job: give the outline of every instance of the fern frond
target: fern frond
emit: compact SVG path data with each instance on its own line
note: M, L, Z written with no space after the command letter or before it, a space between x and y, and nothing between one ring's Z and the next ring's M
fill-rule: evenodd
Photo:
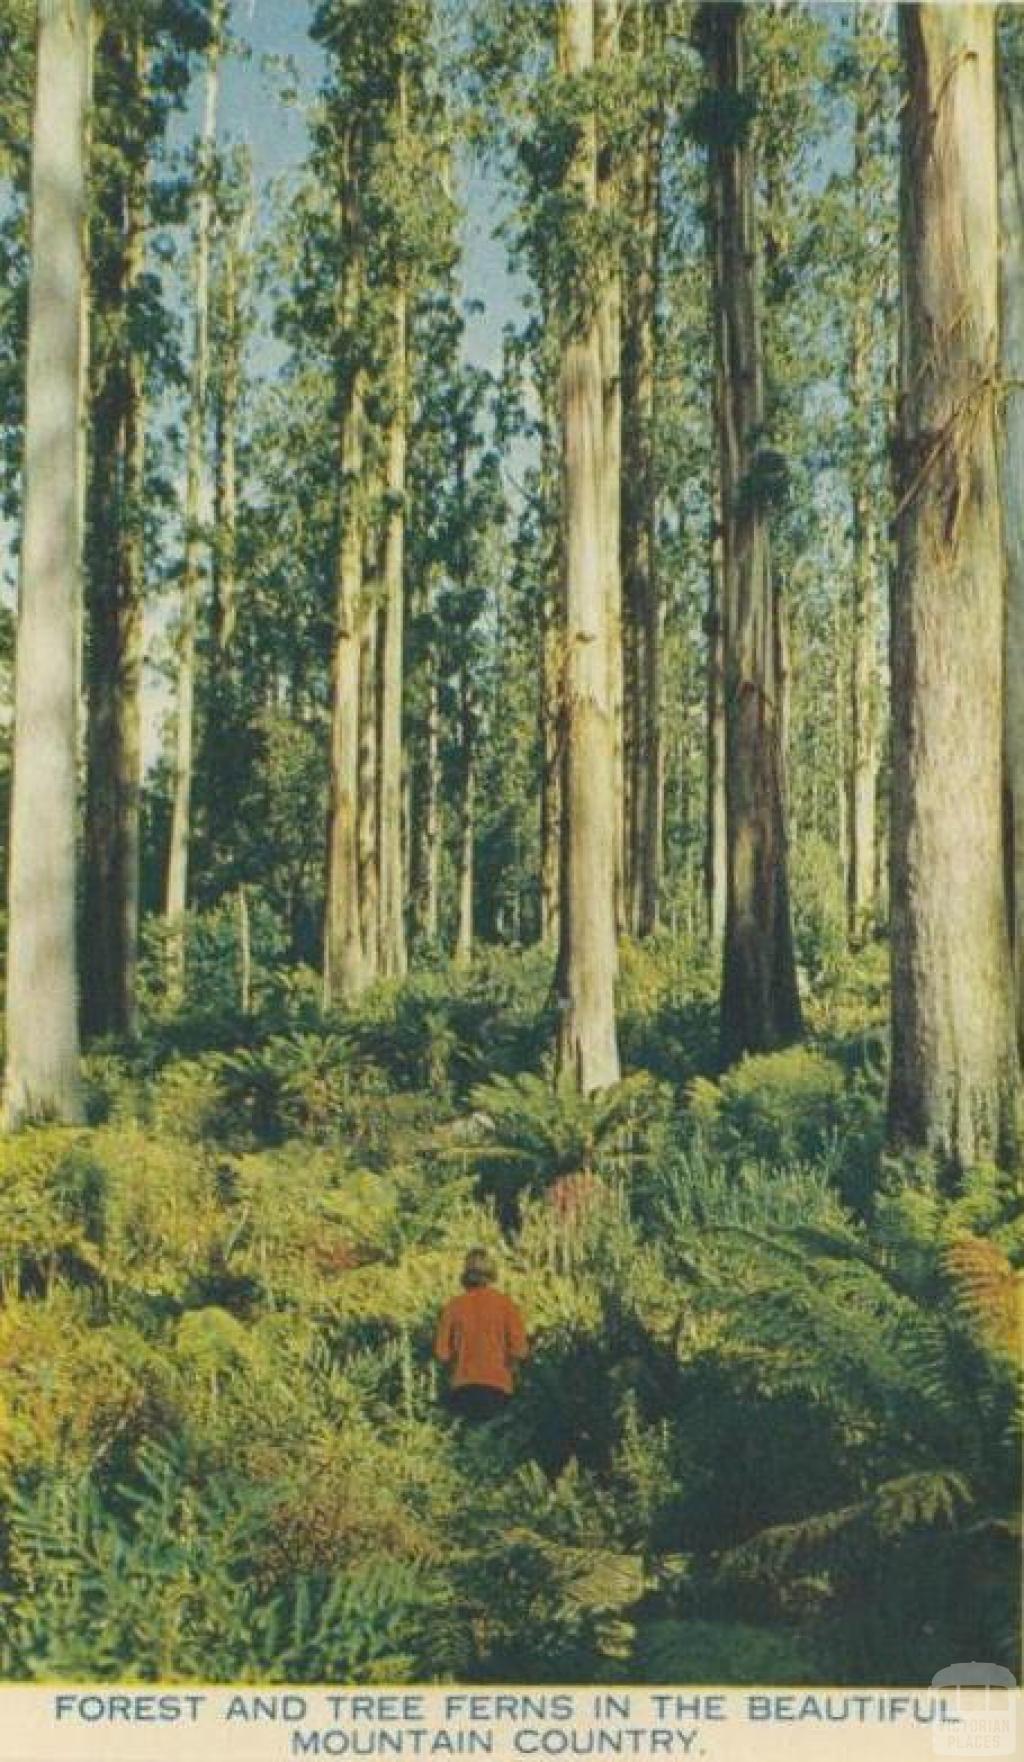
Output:
M869 1497L795 1522L771 1526L725 1553L719 1564L721 1577L754 1579L775 1576L800 1566L839 1560L851 1531L868 1528L880 1539L891 1541L912 1528L949 1526L963 1509L974 1501L971 1486L959 1469L929 1469L884 1481Z

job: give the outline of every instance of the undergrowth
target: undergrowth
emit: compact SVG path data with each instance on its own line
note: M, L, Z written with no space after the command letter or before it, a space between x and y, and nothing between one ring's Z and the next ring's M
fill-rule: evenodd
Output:
M225 982L175 1016L153 995L141 1043L93 1048L88 1064L89 1126L28 1131L0 1151L0 1675L16 1679L925 1682L953 1657L1014 1658L1016 1269L1021 1253L1020 1199L1002 1173L978 1168L953 1191L925 1166L888 1164L881 1153L884 1056L873 950L811 1000L811 1044L718 1070L710 973L666 940L626 954L620 1001L628 1073L619 1089L590 1102L558 1090L549 1071L551 976L543 956L498 954L462 972L436 968L374 992L359 1011L323 1017L305 974L260 973L253 1015L240 1014ZM430 1349L436 1315L473 1243L498 1252L502 1284L525 1309L534 1347L511 1409L488 1429L460 1432L447 1417Z

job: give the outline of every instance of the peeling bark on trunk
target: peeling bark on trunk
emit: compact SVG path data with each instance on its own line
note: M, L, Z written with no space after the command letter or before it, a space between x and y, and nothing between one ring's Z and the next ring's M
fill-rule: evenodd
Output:
M17 631L9 869L4 1122L8 1129L42 1116L72 1123L81 1116L75 934L76 716L77 703L76 633L80 564L79 497L84 190L84 131L90 10L86 0L40 10L32 133L29 306L22 550Z
M199 153L194 296L195 300L192 374L188 426L185 504L185 549L180 630L178 640L177 705L172 814L166 885L165 914L170 931L167 947L167 978L169 995L180 997L184 989L186 950L183 918L188 905L188 873L191 825L196 647L203 539L201 529L201 503L209 363L209 254L212 211L211 172L215 148L221 38L225 0L219 0L208 54L203 127Z
M138 1026L136 989L138 961L144 562L142 529L145 457L143 364L132 336L132 306L144 265L146 149L126 137L113 143L118 172L108 172L103 217L97 230L93 295L98 330L114 339L96 351L87 557L88 661L87 773L83 937L83 1024L87 1034L135 1035ZM100 38L99 68L110 80L109 102L129 118L141 102L147 72L141 36L117 31Z
M558 1066L587 1094L617 1082L620 1072L616 1034L614 991L617 964L615 909L615 841L616 835L615 738L606 571L603 558L604 418L600 329L597 313L576 314L564 336L560 372L560 398L563 447L565 658L565 729L562 798ZM594 0L563 0L561 15L565 72L577 77L594 66ZM596 130L593 121L584 124L569 178L588 208L597 202Z
M722 1052L729 1061L748 1051L770 1050L798 1038L802 1030L790 917L784 775L782 680L778 607L771 574L766 513L757 480L758 450L764 426L764 377L753 154L742 132L735 140L716 140L711 149L711 191L715 238L716 354L722 392L718 421L724 540L723 606L727 860L727 887L721 1011ZM728 106L746 93L744 7L731 3L705 9L712 81Z
M1024 1057L1024 82L1024 35L1019 18L1011 23L1018 36L1016 66L1001 64L999 126L1001 375L1005 398L1002 428L1002 487L1007 586L1005 678L1006 826L1005 831L1011 931L1016 980L1016 1017L1019 1050Z
M996 448L997 288L997 199L993 8L916 6L901 8L900 27L907 90L902 122L900 246L903 318L897 524L898 566L892 609L892 1062L888 1125L893 1145L920 1148L963 1166L1010 1149L1017 1066L1002 841L1003 648L1004 567Z

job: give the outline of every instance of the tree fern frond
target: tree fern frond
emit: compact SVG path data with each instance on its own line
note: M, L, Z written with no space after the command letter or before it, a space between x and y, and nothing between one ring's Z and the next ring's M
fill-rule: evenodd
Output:
M878 1538L890 1541L910 1529L952 1524L961 1509L974 1501L970 1484L958 1469L929 1469L884 1481L869 1497L795 1522L771 1526L725 1553L718 1566L723 1578L756 1578L780 1574L796 1566L838 1559L847 1538L853 1529L870 1528Z

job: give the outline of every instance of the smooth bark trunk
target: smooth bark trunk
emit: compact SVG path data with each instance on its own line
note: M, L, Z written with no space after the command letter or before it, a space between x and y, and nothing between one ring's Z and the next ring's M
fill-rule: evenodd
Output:
M344 252L339 314L339 356L338 517L330 696L331 710L329 793L327 836L324 959L324 992L326 1005L344 1005L356 999L366 982L361 923L358 848L361 611L363 591L365 512L365 370L359 355L358 327L362 306L364 271L353 142L345 146L340 223Z
M903 315L897 523L898 564L890 625L893 717L891 853L892 1051L889 1121L891 1143L933 1152L958 1166L1005 1154L1011 1146L1017 1067L1002 836L1004 574L996 438L998 241L993 8L910 5L900 10L900 30L907 90L902 119L900 246Z
M565 658L564 752L562 795L558 1066L584 1094L603 1089L619 1079L614 992L616 973L616 831L615 731L606 570L603 556L604 414L600 328L597 314L583 309L566 326L560 368L560 400L563 447ZM594 20L592 0L564 0L561 12L565 73L579 77L594 66ZM596 129L593 120L583 122L569 180L578 198L591 210L597 203Z
M539 706L541 741L540 837L540 938L543 943L556 947L559 934L559 838L561 811L562 715L564 688L564 638L559 589L561 555L557 445L556 385L548 363L542 359L540 370L541 440L540 486L542 533L542 577L540 585ZM546 311L546 326L552 322L550 311Z
M79 495L85 120L90 10L86 0L73 5L40 5L32 134L29 303L22 553L18 605L9 868L4 1121L8 1129L41 1116L69 1122L80 1118L75 919L76 717L77 706L76 631L80 568Z

